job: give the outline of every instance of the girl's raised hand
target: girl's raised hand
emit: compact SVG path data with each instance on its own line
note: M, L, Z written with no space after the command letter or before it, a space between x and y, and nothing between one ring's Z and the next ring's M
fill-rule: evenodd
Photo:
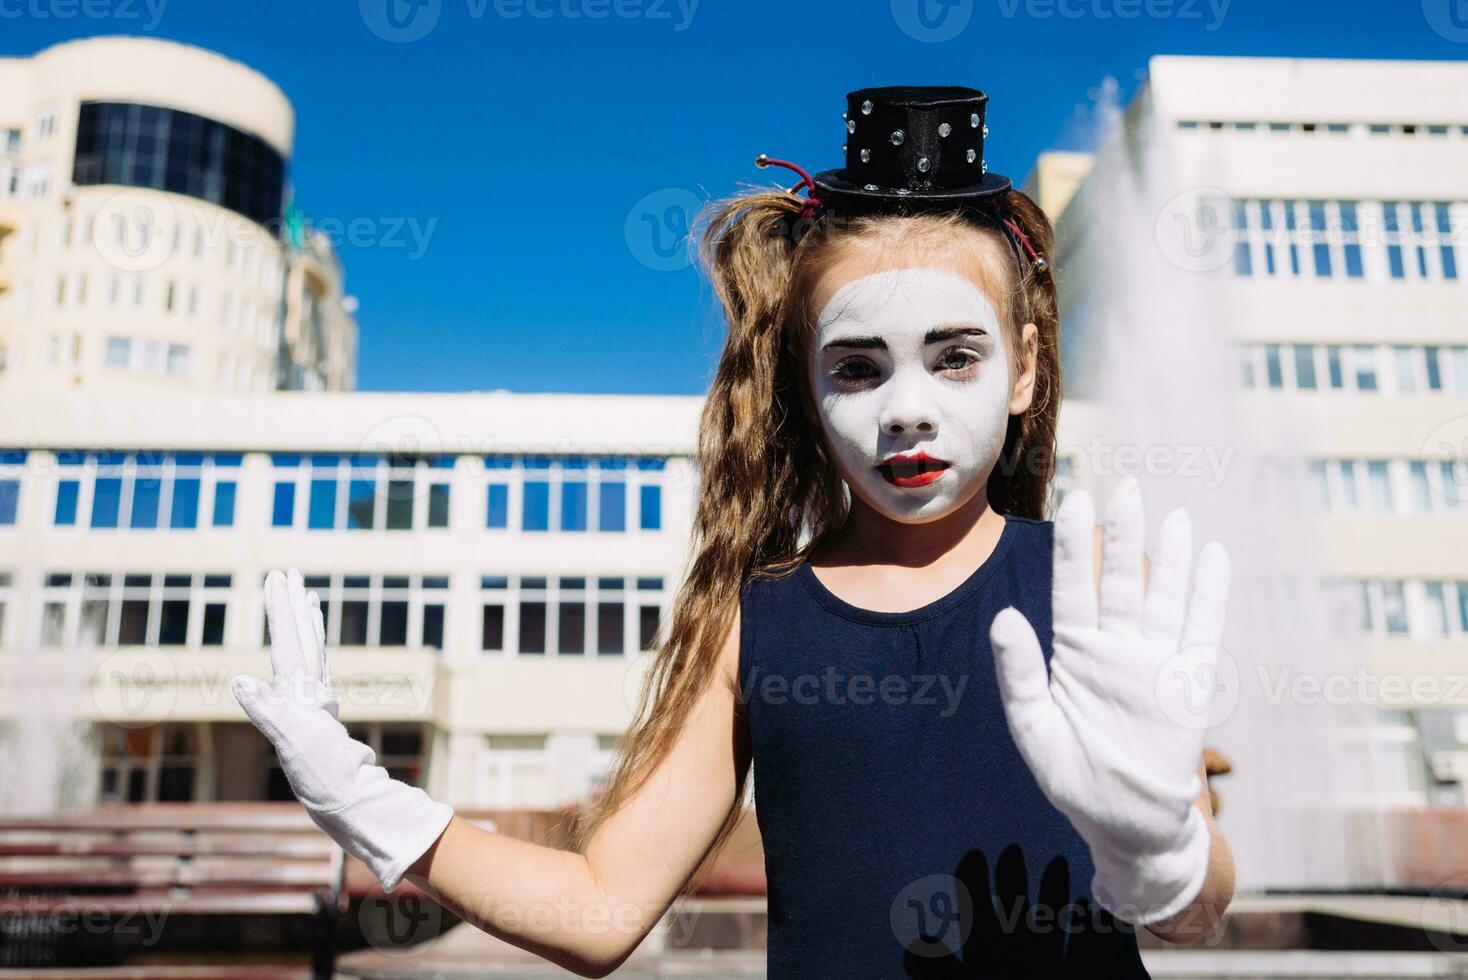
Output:
M293 568L287 575L272 570L265 582L266 614L271 648L272 676L267 682L245 674L232 679L231 690L253 724L272 742L294 793L316 823L344 849L363 860L389 892L396 887L406 869L421 856L445 829L454 812L448 805L432 800L422 790L391 778L385 769L376 765L372 748L352 737L340 722L326 655L324 623L317 594L305 592L301 574Z
M1099 601L1095 584L1095 520L1092 502L1083 490L1067 494L1055 519L1053 606L1054 640L1048 676L1040 642L1029 622L1013 607L1001 611L990 628L998 681L1013 739L1049 801L1068 817L1089 846L1096 869L1092 889L1098 902L1119 918L1138 924L1157 922L1177 914L1198 895L1209 870L1210 831L1195 803L1201 789L1198 772L1208 720L1206 704L1195 703L1193 679L1210 677L1218 658L1230 568L1223 546L1211 542L1200 555L1190 601L1191 525L1185 509L1171 511L1161 525L1148 580L1143 567L1144 522L1139 487L1128 477L1113 495L1105 519Z

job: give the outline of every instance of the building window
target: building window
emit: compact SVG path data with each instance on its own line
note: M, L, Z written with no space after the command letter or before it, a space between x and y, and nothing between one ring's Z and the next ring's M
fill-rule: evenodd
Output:
M101 771L99 801L107 803L191 802L195 800L201 757L199 731L200 723L163 723L149 727L133 728L106 725L99 728Z
M485 749L480 756L480 770L476 790L476 804L482 807L509 808L550 807L555 805L553 773L547 747L548 737L543 734L490 734L485 737Z
M650 650L660 624L665 597L662 577L590 576L530 576L486 575L481 578L481 652L543 657L620 656L634 650Z
M665 459L658 457L596 457L581 455L547 456L496 454L483 459L489 477L486 501L486 526L493 529L509 529L511 513L519 512L519 530L530 532L625 532L629 525L629 487L636 488L644 508L637 526L643 530L661 530L661 486L664 480Z
M72 182L79 186L106 184L157 189L207 200L267 226L281 219L285 169L282 156L261 138L208 118L180 110L134 103L84 102L80 106Z
M18 522L21 478L28 455L26 450L8 450L0 449L0 527L14 525Z
M442 575L368 575L338 574L306 574L305 586L320 597L328 645L354 647L415 647L442 650L445 640L449 577ZM262 632L263 640L268 643L268 632Z
M452 456L416 457L384 457L371 454L352 456L317 454L304 458L294 455L276 455L275 500L271 524L278 527L295 527L294 501L298 495L306 500L305 526L311 530L411 530L416 527L447 528L451 487L443 473L455 464Z
M75 573L49 572L43 591L43 645L197 647L223 645L231 576L226 574L168 573Z
M62 451L55 456L61 477L58 481L53 523L58 526L76 526L79 513L87 514L87 525L96 529L185 530L198 528L201 499L226 484L232 489L240 459L239 455L188 453L124 453L108 451Z

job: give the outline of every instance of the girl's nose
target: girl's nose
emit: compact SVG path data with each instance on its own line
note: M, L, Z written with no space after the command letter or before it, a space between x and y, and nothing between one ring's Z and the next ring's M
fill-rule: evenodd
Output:
M931 434L937 431L938 415L930 398L925 398L911 387L895 389L884 408L879 422L882 432L889 436L917 433Z

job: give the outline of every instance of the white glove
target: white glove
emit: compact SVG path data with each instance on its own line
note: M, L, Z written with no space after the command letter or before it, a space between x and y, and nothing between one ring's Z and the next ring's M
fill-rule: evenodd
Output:
M293 568L287 576L272 570L265 584L273 676L268 682L243 674L232 679L231 689L253 724L273 743L293 791L315 822L346 851L361 859L390 893L408 868L434 843L453 816L452 808L429 797L423 790L393 779L377 764L372 748L352 738L340 721L325 651L324 626L318 595L305 592L301 574Z
M1099 607L1095 582L1095 515L1090 497L1082 491L1069 492L1056 515L1053 596L1053 651L1048 673L1034 629L1017 609L1002 610L990 628L998 681L1013 739L1048 800L1069 819L1090 848L1096 872L1091 887L1099 904L1120 919L1139 925L1169 919L1197 897L1209 870L1210 832L1195 802L1201 788L1199 777L1208 713L1190 698L1192 679L1210 683L1216 666L1229 578L1229 563L1222 545L1210 543L1199 556L1195 586L1184 617L1192 550L1190 517L1179 507L1162 523L1149 577L1144 586L1142 505L1136 480L1125 479L1111 499L1104 527Z

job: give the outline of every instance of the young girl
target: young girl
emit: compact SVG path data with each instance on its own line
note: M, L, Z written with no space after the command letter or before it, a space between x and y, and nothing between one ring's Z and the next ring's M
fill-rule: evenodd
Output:
M1135 482L1123 482L1107 510L1098 567L1094 512L1084 492L1069 493L1052 524L1042 521L1052 470L1059 386L1051 227L1033 202L983 165L985 95L949 87L867 89L848 95L846 169L803 178L793 192L754 192L720 204L702 232L702 254L726 313L728 336L701 421L694 553L620 762L572 853L536 846L479 829L419 790L394 781L335 719L319 604L295 571L266 580L274 679L237 678L236 697L275 745L294 791L320 825L392 888L409 872L480 928L588 977L609 974L631 953L732 825L751 765L769 886L768 964L772 979L1027 976L1144 977L1134 925L1180 942L1207 934L1232 897L1232 857L1212 822L1201 765L1204 726L1187 683L1211 663L1220 634L1229 566L1217 544L1202 550L1190 599L1191 541L1186 513L1163 520L1144 582L1142 506Z

